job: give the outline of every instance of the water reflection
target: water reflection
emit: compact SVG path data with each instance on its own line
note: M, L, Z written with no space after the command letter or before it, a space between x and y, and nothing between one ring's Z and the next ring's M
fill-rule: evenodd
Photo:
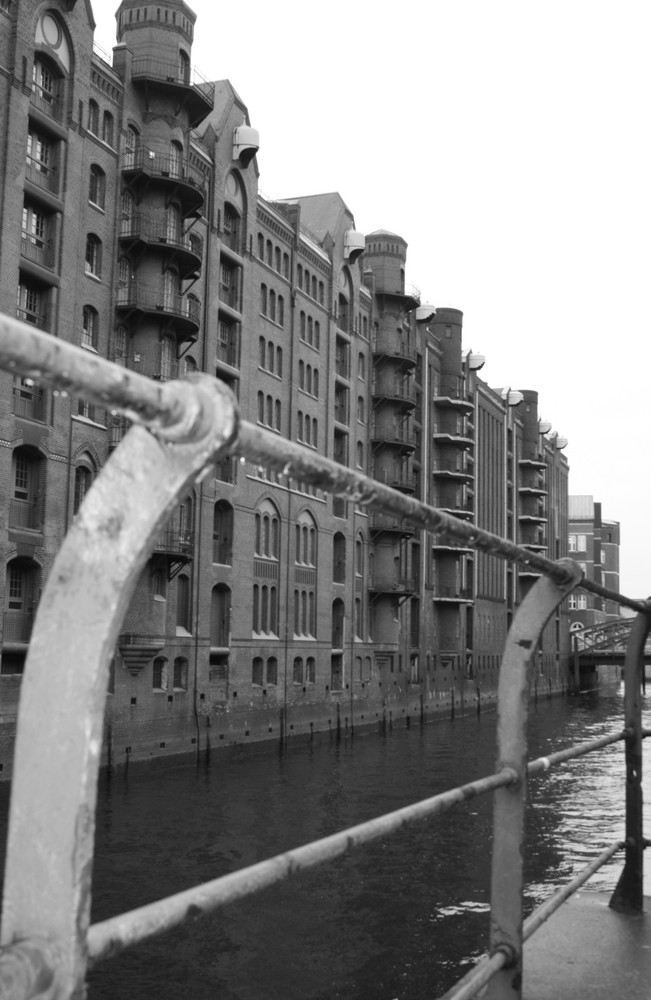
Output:
M444 820L424 823L221 911L216 915L102 965L90 978L89 999L174 1000L183 992L196 1000L261 1000L281 995L285 1000L379 1000L432 998L456 981L463 962L487 947L492 801L486 797L449 812ZM94 921L171 893L487 773L494 762L494 716L484 715L354 741L250 760L215 760L209 770L189 766L173 770L134 769L102 783L99 802L93 912ZM580 869L606 845L623 835L623 746L619 744L532 779L527 824L527 909ZM610 696L540 702L531 712L530 757L546 755L564 746L606 734L622 725L623 699L618 691ZM597 874L590 886L612 889L621 861Z

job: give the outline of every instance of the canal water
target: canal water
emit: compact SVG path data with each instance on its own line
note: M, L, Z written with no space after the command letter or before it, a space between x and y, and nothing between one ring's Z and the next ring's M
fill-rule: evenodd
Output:
M492 799L485 797L273 888L105 963L90 975L89 1000L276 1000L430 1000L450 987L487 944ZM135 767L100 780L93 897L93 921L167 895L490 772L494 764L495 715L486 712L479 719L473 716L293 750L285 754L231 759L216 757L207 766ZM530 780L527 840L527 910L568 879L613 840L623 837L623 743ZM611 732L623 724L623 692L613 688L607 693L541 701L531 709L529 758ZM617 860L596 875L590 887L612 890L621 862ZM6 818L7 787L0 788L0 838ZM651 774L650 746L646 747L645 768ZM646 698L645 716L648 726L651 698Z

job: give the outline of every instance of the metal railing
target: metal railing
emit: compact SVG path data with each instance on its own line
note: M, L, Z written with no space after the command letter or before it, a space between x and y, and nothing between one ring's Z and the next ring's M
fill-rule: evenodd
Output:
M626 861L610 906L634 913L642 912L642 869L641 746L644 735L639 696L642 654L651 623L651 603L627 598L584 579L577 563L566 559L554 562L407 496L321 455L240 419L235 399L224 384L204 374L178 382L156 383L7 317L0 317L0 366L57 390L68 391L127 416L135 424L89 490L50 572L32 634L20 702L0 942L0 992L6 1000L82 997L87 966L196 917L210 912L417 821L435 817L477 795L492 792L495 796L491 894L490 953L445 996L450 1000L474 996L490 980L489 998L521 998L523 942L595 871L624 846ZM125 914L89 926L95 804L104 703L111 653L117 644L124 611L170 512L200 475L218 459L234 454L407 523L542 573L518 609L506 640L498 684L497 765L494 773ZM638 611L627 648L624 728L612 735L526 763L527 669L544 627L562 601L578 586ZM523 921L523 831L528 776L622 739L626 746L626 838L603 851L585 870ZM75 636L75 655L70 657L70 634Z

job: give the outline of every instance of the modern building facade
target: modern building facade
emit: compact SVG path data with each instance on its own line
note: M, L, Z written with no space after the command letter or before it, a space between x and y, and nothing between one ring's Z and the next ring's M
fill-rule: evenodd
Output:
M229 81L207 82L192 70L191 53L196 15L180 0L150 4L124 0L117 13L117 43L110 62L94 50L91 4L72 0L0 2L0 117L5 140L0 157L0 310L156 380L204 370L225 381L237 396L243 417L362 471L397 489L556 559L566 554L568 532L566 443L539 420L537 392L492 388L479 377L485 359L462 347L462 312L425 305L406 279L407 242L384 229L364 236L337 192L268 202L258 194L258 134ZM122 626L111 670L106 718L105 756L113 760L351 729L475 706L492 698L508 624L536 575L239 460L227 458L182 502L160 537ZM62 539L94 479L128 430L127 422L72 396L47 392L32 381L2 372L0 472L6 498L0 510L0 598L3 603L0 679L0 765L7 774L20 685L37 601ZM565 610L548 625L536 662L536 686L550 692L565 688L569 631Z
M569 555L579 563L587 579L616 593L620 592L619 567L620 523L602 518L602 504L594 501L593 495L569 495L569 533L568 537ZM573 632L621 618L621 609L615 602L591 593L577 592L568 599L570 614L570 627Z

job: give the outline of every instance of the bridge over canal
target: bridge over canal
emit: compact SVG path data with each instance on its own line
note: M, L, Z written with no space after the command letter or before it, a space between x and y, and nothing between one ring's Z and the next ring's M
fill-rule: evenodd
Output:
M626 645L630 636L634 619L630 617L623 617L618 619L578 631L573 633L573 674L575 686L578 691L597 686L597 667L612 665L624 667ZM651 641L647 640L643 656L645 677L651 680Z

